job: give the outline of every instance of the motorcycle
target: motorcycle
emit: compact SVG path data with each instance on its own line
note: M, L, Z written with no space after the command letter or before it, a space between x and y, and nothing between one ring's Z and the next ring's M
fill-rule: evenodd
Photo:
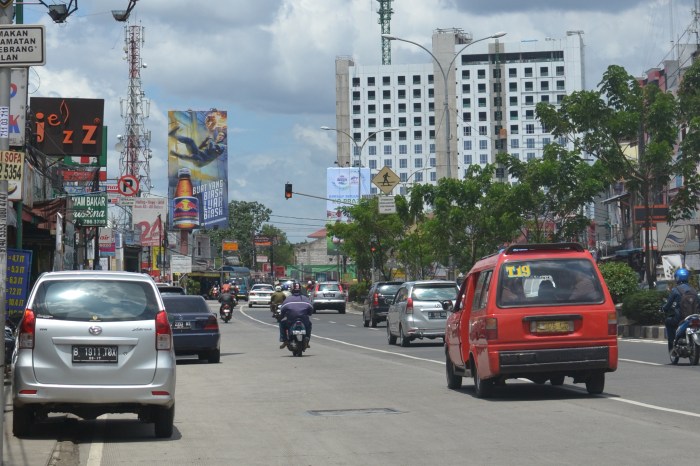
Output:
M680 323L676 332L673 348L669 354L672 364L676 365L680 358L689 358L691 365L697 365L700 360L700 314L691 314Z
M217 286L213 286L210 290L209 294L209 298L215 300L217 300L219 296L219 287Z
M272 314L273 318L277 319L279 321L281 315L280 314L279 305L277 304L271 303L270 306L270 310Z
M307 336L306 328L304 324L301 320L297 319L290 327L288 331L288 342L287 347L293 354L295 356L301 357L303 353L307 348L309 339Z
M232 315L232 310L230 304L226 303L221 306L220 315L221 319L226 323L231 319Z

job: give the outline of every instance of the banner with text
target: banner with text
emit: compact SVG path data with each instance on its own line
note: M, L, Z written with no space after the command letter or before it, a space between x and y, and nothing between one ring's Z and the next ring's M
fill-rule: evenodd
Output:
M132 210L133 224L134 230L140 231L140 242L142 246L160 246L166 233L164 230L163 225L166 220L167 211L166 198L135 198Z
M335 221L348 222L348 217L340 211L342 207L346 207L350 204L357 204L360 194L364 197L370 194L370 168L353 167L341 168L327 168L327 221Z

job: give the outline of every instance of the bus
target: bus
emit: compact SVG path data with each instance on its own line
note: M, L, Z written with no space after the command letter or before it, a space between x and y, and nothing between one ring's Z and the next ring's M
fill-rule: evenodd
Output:
M220 284L229 283L234 283L238 286L239 290L237 297L247 301L248 297L248 292L252 284L252 278L250 269L242 266L231 266L225 265L220 268Z

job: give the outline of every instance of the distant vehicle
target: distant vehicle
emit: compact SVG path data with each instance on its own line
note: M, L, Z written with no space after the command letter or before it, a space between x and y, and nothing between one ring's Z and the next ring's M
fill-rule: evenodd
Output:
M263 305L269 307L271 299L271 296L274 291L273 285L268 284L253 284L248 295L248 304L251 308L257 305Z
M173 333L174 346L176 355L197 355L200 360L206 360L210 363L218 363L220 359L220 332L216 315L211 312L204 298L198 295L182 296L171 295L162 297Z
M34 431L33 424L51 412L71 413L88 420L107 413L136 413L141 420L154 423L156 437L172 437L175 406L176 364L172 332L162 298L152 278L141 273L98 271L45 272L37 280L28 298L27 306L17 331L17 347L13 356L12 387L13 409L13 433L19 437L30 435Z
M311 294L310 298L315 312L321 309L335 309L341 314L346 313L346 295L343 290L342 285L336 282L321 282L316 284L315 288Z
M364 327L376 327L377 323L385 321L389 307L392 302L397 291L403 283L402 281L384 281L382 282L376 282L371 286L367 296L363 310L363 319Z
M183 287L179 286L157 283L157 287L161 294L162 295L186 295L186 291Z
M447 314L442 304L447 301L454 301L459 289L454 281L440 280L423 280L403 283L399 288L387 314L387 340L389 344L395 344L398 338L401 346L406 347L415 339L432 339L445 337L445 325Z

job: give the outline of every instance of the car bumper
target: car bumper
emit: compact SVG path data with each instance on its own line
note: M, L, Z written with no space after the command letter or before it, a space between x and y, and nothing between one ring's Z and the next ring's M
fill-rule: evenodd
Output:
M269 307L270 301L271 303L270 298L263 298L249 297L248 302L253 305L268 305Z
M595 346L593 347L580 347L568 348L510 351L502 351L497 353L500 373L504 375L541 373L546 372L570 372L594 370L615 370L615 366L610 363L610 348L606 346Z
M179 335L175 334L173 338L175 353L178 354L184 354L189 351L206 350L217 349L220 345L220 334L216 333L217 334L191 334L193 335L183 334Z
M315 299L312 303L314 307L318 309L331 308L341 308L346 306L345 300L335 300Z
M444 328L440 330L433 329L411 328L406 329L406 335L415 338L431 338L429 339L438 338L444 338L445 334Z

